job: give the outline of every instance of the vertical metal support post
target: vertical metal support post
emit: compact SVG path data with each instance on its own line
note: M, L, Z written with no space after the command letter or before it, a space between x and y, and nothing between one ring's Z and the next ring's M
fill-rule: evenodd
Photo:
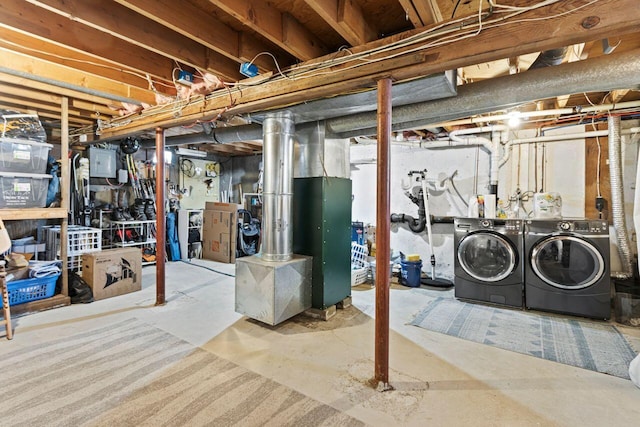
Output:
M157 161L155 170L156 188L156 286L156 305L165 305L165 261L166 257L165 250L166 223L165 212L165 162L164 158L165 140L164 129L159 127L156 130L155 144Z
M376 222L376 295L375 320L375 379L377 388L383 390L389 389L389 330L390 242L390 148L392 111L391 94L392 82L390 78L378 80L377 87L378 98L377 125L377 199Z
M69 99L66 97L62 97L61 104L61 175L62 179L61 192L61 207L68 212L69 208L70 190L72 183L70 182L69 147ZM68 215L65 215L61 222L60 233L60 258L62 261L62 281L61 294L68 297L68 275L67 271L68 267L67 251L68 241Z

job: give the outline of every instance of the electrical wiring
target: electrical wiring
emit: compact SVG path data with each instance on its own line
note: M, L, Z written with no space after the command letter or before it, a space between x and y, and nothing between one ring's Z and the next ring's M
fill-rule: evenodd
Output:
M447 45L456 41L474 38L484 30L517 23L551 19L571 13L602 0L593 0L580 6L553 15L540 18L524 18L516 20L510 20L526 12L557 3L562 0L545 0L526 7L517 7L501 5L496 0L489 0L490 10L483 14L482 9L483 1L479 2L478 13L470 22L470 17L460 18L434 26L403 39L388 44L383 47L375 47L355 53L347 49L337 51L349 53L340 57L336 55L329 59L322 61L297 65L293 67L285 74L275 59L278 74L253 82L224 83L230 97L237 94L241 97L241 88L287 79L293 81L344 72L369 64L391 59L427 49ZM217 91L187 104L195 106L208 101L217 100L226 95ZM165 111L161 108L152 110L145 114L145 110L134 118L137 120L148 115L161 113ZM185 105L181 105L172 109L175 114L180 114ZM267 52L260 52L252 61L261 54L273 55ZM223 113L229 110L234 105L233 101ZM496 12L504 13L503 16L493 16ZM391 52L399 49L404 49L399 52ZM346 66L338 68L341 64ZM115 117L112 121L119 120Z
M598 198L602 197L601 190L600 182L601 166L601 144L600 140L598 136L595 137L598 151L596 170L596 192ZM594 131L598 130L593 119L591 125Z

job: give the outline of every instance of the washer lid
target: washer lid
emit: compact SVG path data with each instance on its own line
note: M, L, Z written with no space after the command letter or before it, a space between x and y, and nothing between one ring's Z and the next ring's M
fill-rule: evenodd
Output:
M497 282L509 276L515 269L518 263L518 256L513 246L509 241L499 234L493 232L483 231L470 233L461 240L458 246L457 257L461 268L470 276L477 280L487 282Z
M571 235L553 235L543 239L534 245L531 251L531 266L535 274L546 283L557 288L573 290L587 288L600 280L605 272L605 262L601 254L593 244L579 237Z

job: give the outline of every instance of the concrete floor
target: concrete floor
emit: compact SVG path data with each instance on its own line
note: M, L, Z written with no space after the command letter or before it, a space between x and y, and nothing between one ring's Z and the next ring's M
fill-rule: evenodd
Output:
M155 268L143 268L143 291L83 305L76 305L23 316L14 320L15 336L13 341L0 340L0 345L17 348L55 337L63 337L117 321L134 317L153 325L206 350L336 408L372 426L453 426L462 425L485 426L553 426L637 425L640 418L640 390L627 380L471 342L407 325L417 311L426 305L426 297L443 291L394 287L391 291L390 381L396 390L382 393L374 390L367 384L373 374L374 332L374 290L368 286L353 287L353 305L326 322L298 316L275 327L269 327L234 313L234 279L194 266L179 262L167 264L167 305L155 308ZM636 350L640 350L640 328L620 327ZM235 266L197 259L198 264L233 274Z

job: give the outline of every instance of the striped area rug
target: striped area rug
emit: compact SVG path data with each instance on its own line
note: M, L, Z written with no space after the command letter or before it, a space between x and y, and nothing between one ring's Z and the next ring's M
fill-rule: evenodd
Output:
M0 355L4 367L0 376L0 425L5 426L286 426L360 426L364 424L331 407L196 347L135 318L65 338L57 339L12 351L10 342L3 343Z
M629 344L615 327L603 322L590 321L569 317L548 316L536 313L458 301L452 298L436 298L417 314L410 324L426 329L464 339L561 363L629 379L628 370L629 364L636 354Z

